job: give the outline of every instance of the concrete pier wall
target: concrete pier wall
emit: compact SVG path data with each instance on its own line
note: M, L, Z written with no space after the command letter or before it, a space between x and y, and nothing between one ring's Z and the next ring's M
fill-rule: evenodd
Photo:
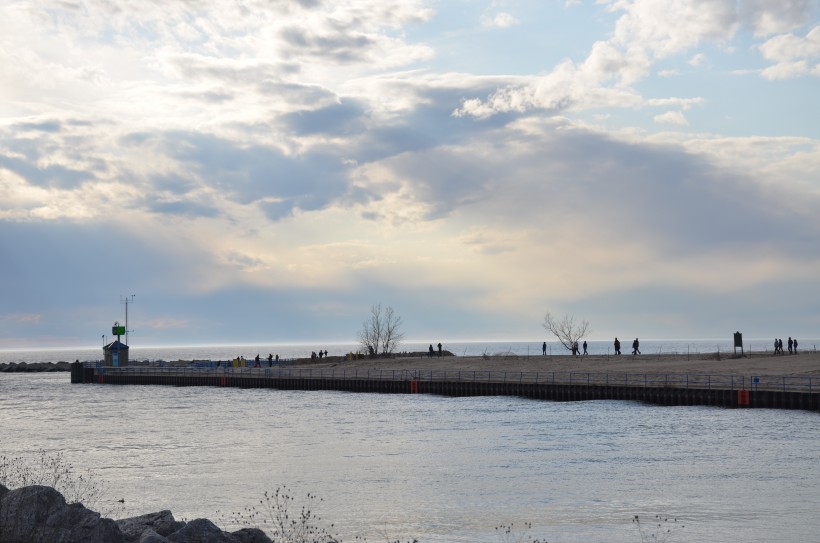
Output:
M770 408L820 411L820 393L799 391L758 390L708 388L691 388L656 386L635 386L588 384L567 384L470 380L400 379L345 377L309 377L278 374L271 372L178 371L161 369L138 371L116 368L92 368L72 367L72 383L89 383L123 385L199 386L278 389L283 390L329 390L364 393L413 394L434 394L454 397L467 396L515 396L538 400L561 401L621 400L673 406L680 405L703 405L733 408Z

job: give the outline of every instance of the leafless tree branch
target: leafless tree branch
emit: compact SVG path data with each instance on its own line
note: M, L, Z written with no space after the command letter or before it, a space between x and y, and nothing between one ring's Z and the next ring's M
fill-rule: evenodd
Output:
M584 320L576 323L574 315L566 315L559 320L547 312L542 325L548 332L552 333L567 350L573 351L573 345L581 339L588 336L591 331L588 321Z

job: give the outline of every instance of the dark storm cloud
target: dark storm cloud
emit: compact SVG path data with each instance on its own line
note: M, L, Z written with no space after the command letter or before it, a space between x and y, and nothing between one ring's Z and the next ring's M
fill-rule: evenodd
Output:
M501 114L485 119L453 116L452 112L460 102L463 91L456 88L431 88L422 86L394 85L385 87L385 91L411 95L415 105L398 116L376 122L371 119L366 111L362 111L361 120L367 123L366 130L345 144L344 154L362 163L375 162L406 153L413 153L441 146L458 145L481 133L504 126L521 115L513 113ZM349 121L341 126L350 126L350 121L355 122L355 127L359 128L359 121L351 116L357 111L353 106L313 112L309 117L311 121L319 121L326 116L331 122L335 115ZM365 106L354 102L356 108ZM294 125L293 129L298 129L300 125Z
M718 166L701 156L692 155L680 147L625 143L599 134L580 131L551 131L534 135L501 135L489 130L457 145L432 146L386 159L385 164L411 187L415 198L428 204L428 219L445 218L454 212L484 214L517 227L570 224L584 216L584 222L619 234L626 240L649 244L662 254L681 255L724 248L769 246L787 251L799 250L810 257L820 256L820 247L814 242L820 235L820 223L807 214L793 211L790 202L794 198L818 200L817 196L768 190L756 179Z
M167 192L177 196L181 196L197 189L198 185L194 180L187 178L180 174L172 174L170 175L159 175L151 178L151 184L155 190Z
M31 185L46 188L73 189L87 181L96 179L96 173L108 171L108 163L93 151L94 141L83 129L94 125L89 121L73 119L68 121L57 120L17 123L0 130L0 169L6 169L15 173ZM82 163L82 169L73 165L78 162Z
M270 80L259 82L257 86L258 91L264 95L274 97L292 106L303 106L330 103L337 101L337 95L324 87L317 85L302 84Z
M281 31L280 35L294 53L322 58L328 61L344 64L365 61L368 51L376 45L372 39L362 34L357 35L348 29L340 28L335 33L323 35L314 34L301 27L292 26Z
M680 147L622 143L596 134L573 133L557 135L546 142L542 155L531 156L543 178L545 202L557 195L567 210L590 211L613 223L632 223L635 234L643 238L658 237L669 242L666 251L713 248L730 245L771 243L802 244L810 242L820 234L819 224L806 215L790 212L789 201L793 194L767 190L754 178L716 165L704 157L690 154Z
M69 168L58 164L50 164L46 166L40 166L30 160L0 154L0 169L7 169L17 174L30 184L38 187L69 189L76 188L84 182L95 178L92 174L88 172Z
M317 109L300 111L284 115L282 119L290 130L297 135L324 134L335 136L351 135L361 132L364 128L363 117L363 107L354 101L346 100L339 103Z
M92 304L102 296L117 296L122 290L138 283L160 285L164 274L168 281L173 281L174 268L170 267L171 260L156 248L147 245L124 230L112 224L84 223L62 221L16 222L0 221L0 250L4 256L4 266L0 266L0 296L4 301L5 310L37 311L41 305L56 308Z
M55 120L49 121L19 123L13 126L15 129L24 130L31 130L54 133L62 131L62 123Z
M312 154L301 156L287 156L279 150L271 147L257 145L245 146L216 136L196 133L174 133L163 136L162 151L199 175L203 182L214 187L234 201L244 204L252 203L265 198L281 199L300 209L320 209L346 192L346 168L338 157L321 154Z
M153 198L146 198L143 204L147 210L156 213L181 216L190 218L201 217L215 217L219 215L219 211L215 206L210 206L187 200L174 200L170 201L151 197Z
M235 93L219 90L210 90L212 91L196 92L189 92L179 93L179 96L183 98L195 100L211 104L219 104L233 100L235 97Z
M299 71L299 65L292 63L278 63L262 62L244 66L233 63L227 63L220 59L201 56L181 55L171 62L187 81L211 81L227 88L234 88L238 85L253 87L264 81L276 81L283 75L291 75Z
M120 296L132 293L138 294L132 316L138 315L135 326L138 338L145 332L143 324L146 320L169 314L174 315L186 296L186 289L199 269L214 269L220 264L189 245L177 244L172 251L163 240L145 241L116 224L100 222L79 223L72 221L10 222L0 220L0 252L4 255L0 273L0 297L3 301L0 315L42 315L36 324L22 323L17 326L9 319L4 321L0 337L22 340L31 336L69 338L82 344L98 344L102 333L110 333L111 323L124 317ZM169 334L165 341L180 340Z

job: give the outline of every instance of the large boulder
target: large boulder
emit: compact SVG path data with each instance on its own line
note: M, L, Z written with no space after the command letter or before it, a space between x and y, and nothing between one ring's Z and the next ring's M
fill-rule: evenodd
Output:
M272 543L271 539L261 530L256 528L244 528L232 533L225 532L220 529L210 521L206 519L197 519L186 524L183 528L167 537L167 541L171 543Z
M168 540L164 537L160 535L151 528L148 528L143 532L138 540L138 543L168 543Z
M172 543L241 543L230 534L223 531L207 519L197 519L188 523L181 529L167 537L168 541Z
M272 543L272 541L265 533L265 532L257 528L244 528L230 534L239 542L242 543Z
M184 522L175 520L170 510L164 510L159 512L123 519L115 521L117 525L123 534L127 542L132 543L140 541L143 533L149 528L156 534L160 536L165 537L179 530L185 526Z
M5 492L0 499L0 543L24 543L37 542L62 543L125 543L123 535L112 519L100 518L100 514L87 509L81 504L67 504L61 494L52 488L44 486L29 486Z

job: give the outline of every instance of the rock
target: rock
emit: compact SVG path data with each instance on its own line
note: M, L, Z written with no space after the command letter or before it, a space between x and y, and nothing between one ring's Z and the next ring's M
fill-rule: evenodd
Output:
M28 362L13 362L2 364L0 364L0 372L24 372L28 373L37 372L57 372L70 371L70 363L63 361L54 363L46 362L26 363Z
M10 491L9 490L9 489L2 484L0 484L0 499L2 499L3 495Z
M257 528L244 528L230 534L240 543L272 543L272 540L261 530Z
M68 505L62 495L52 488L43 486L30 486L4 492L0 500L0 543L28 543L32 542L67 543L125 543L123 535L112 519L101 518L99 514L86 508L80 503Z
M168 543L168 540L164 537L160 535L151 528L147 528L141 535L137 543Z
M160 536L166 537L171 534L179 530L185 526L184 522L175 520L172 513L168 510L146 514L141 516L123 519L115 521L125 538L130 543L141 541L142 534L148 529L150 529Z
M167 537L167 540L172 543L241 543L230 534L221 530L209 520L205 519L197 519L188 523L181 529Z

